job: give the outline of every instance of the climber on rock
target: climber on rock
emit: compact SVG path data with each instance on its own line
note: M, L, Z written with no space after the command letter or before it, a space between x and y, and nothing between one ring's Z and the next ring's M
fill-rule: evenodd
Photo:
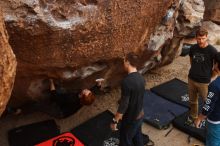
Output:
M84 105L91 105L95 100L95 94L99 93L101 91L102 83L105 80L101 78L96 80L96 85L94 86L90 89L84 89L81 91L73 93L67 93L60 91L56 87L54 83L53 79L50 79L50 87L51 101L55 103L59 108L61 112L61 117L66 117L76 112Z

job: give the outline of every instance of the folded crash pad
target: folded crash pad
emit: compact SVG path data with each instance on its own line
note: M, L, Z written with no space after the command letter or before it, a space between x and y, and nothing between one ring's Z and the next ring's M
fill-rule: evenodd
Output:
M186 107L189 107L189 100L187 83L186 83L176 78L169 81L155 87L151 88L151 91L157 94L166 99L173 102ZM205 127L203 126L202 128L198 129L194 127L186 125L185 122L189 114L187 113L184 114L178 117L174 120L173 121L174 126L179 129L193 137L194 137L202 141L205 141ZM202 98L199 98L199 108L201 111L203 104Z
M186 113L176 118L173 122L174 127L175 127L188 134L191 136L196 138L204 142L205 142L206 133L206 129L205 124L200 128L196 128L191 126L186 125L185 122L186 121L189 114L190 113Z

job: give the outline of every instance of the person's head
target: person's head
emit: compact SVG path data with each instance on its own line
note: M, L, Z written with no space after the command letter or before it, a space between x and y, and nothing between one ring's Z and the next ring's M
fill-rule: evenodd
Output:
M94 95L90 90L86 89L82 90L82 92L80 94L80 101L82 105L91 105L94 101L96 97Z
M200 27L196 32L196 36L197 44L202 48L206 47L208 44L207 39L208 41L208 31L204 28Z
M215 56L215 62L214 69L216 72L216 74L217 72L219 76L220 74L220 52L218 52Z
M132 68L136 69L137 69L137 68L139 64L139 59L138 55L134 54L136 53L131 52L129 53L128 53L124 59L124 67L126 71L130 71L128 70Z

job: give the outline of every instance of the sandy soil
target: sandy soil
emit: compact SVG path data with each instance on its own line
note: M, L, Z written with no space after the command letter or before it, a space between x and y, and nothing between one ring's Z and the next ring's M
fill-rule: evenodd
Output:
M117 102L120 97L120 91L118 87L110 93L103 96L98 97L94 104L88 107L85 106L82 108L75 114L65 119L55 119L57 123L61 128L61 132L65 132L70 130L76 126L107 109L112 110L110 111L115 112L117 108ZM155 69L147 73L145 76L147 83L146 88L150 88L164 82L169 80L175 78L175 77L187 82L187 75L189 67L189 57L177 57L173 63L167 66L157 69ZM174 129L166 138L165 135L170 128L166 130L159 130L149 125L144 123L142 129L143 127L143 133L148 134L153 141L155 142L155 146L191 146L194 144L198 144L201 146L203 146L203 143L194 138L191 139L191 143L188 143L188 135L174 128ZM23 115L23 114L15 116L16 115L10 115L1 119L0 120L0 146L8 146L7 135L8 130L16 127L34 122L40 121L52 118L47 115L42 113L33 113L31 114L27 114Z

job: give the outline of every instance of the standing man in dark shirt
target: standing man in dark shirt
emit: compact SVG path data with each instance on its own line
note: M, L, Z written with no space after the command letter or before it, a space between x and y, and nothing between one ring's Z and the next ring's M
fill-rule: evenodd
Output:
M218 76L209 86L208 91L209 91L208 94L205 104L203 107L202 112L195 121L195 124L198 129L200 124L206 117L207 119L207 129L206 142L206 146L220 146L220 76L220 53L217 53L216 58L216 63L214 67L214 69Z
M190 57L191 69L190 67L188 78L189 101L190 105L190 115L185 123L189 125L193 124L193 122L198 116L198 98L200 95L203 99L203 101L205 101L207 96L208 90L208 85L211 79L212 74L213 64L214 57L217 52L215 48L207 42L208 36L208 32L207 30L203 28L199 28L196 33L196 37L197 43L191 47L189 55Z
M139 60L138 56L133 53L129 53L124 60L124 67L128 74L123 80L121 86L121 98L117 112L114 117L111 124L111 129L113 130L117 130L117 125L120 120L121 120L120 133L120 142L119 146L132 146L130 145L139 146L143 146L143 139L141 129L141 124L142 126L144 112L143 111L143 100L145 89L145 81L143 77L137 72L137 68Z

